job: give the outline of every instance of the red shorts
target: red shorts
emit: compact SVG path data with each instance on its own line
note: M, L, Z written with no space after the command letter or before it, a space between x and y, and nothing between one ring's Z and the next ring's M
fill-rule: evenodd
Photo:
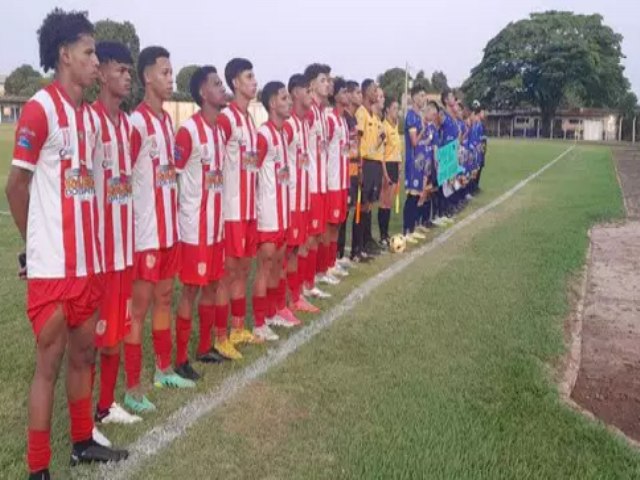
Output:
M325 200L326 194L320 193L312 193L310 196L310 208L308 214L308 236L315 236L320 235L325 232L326 222L326 213Z
M287 244L291 247L296 247L304 245L307 239L307 233L309 221L308 220L308 212L302 212L292 211L290 214L290 224L287 233Z
M37 339L43 327L53 314L58 306L62 307L68 327L73 328L81 325L90 318L98 310L104 293L105 286L102 274L85 277L58 279L29 279L27 283L27 314L31 322L34 333Z
M346 220L347 210L348 192L345 190L340 190L338 191L328 191L326 197L326 219L328 223L334 225L341 224Z
M96 327L96 333L95 342L97 348L108 348L117 346L125 337L130 332L131 326L131 306L133 275L133 267L129 267L122 271L108 272L104 274L103 279L105 290L99 312L99 317Z
M148 250L134 253L134 280L142 280L154 283L164 280L173 279L179 271L181 258L180 253L180 245L177 244L169 248L156 250Z
M257 250L257 220L250 220L248 221L225 221L225 255L230 257L239 258L250 258L255 257Z
M261 245L265 243L271 243L275 244L278 249L285 245L287 238L287 232L283 230L282 231L268 232L257 231L258 241L258 245Z
M193 245L185 243L181 243L181 255L182 259L179 277L181 282L188 285L205 286L212 282L220 280L224 274L224 242L219 243L203 248L197 245Z

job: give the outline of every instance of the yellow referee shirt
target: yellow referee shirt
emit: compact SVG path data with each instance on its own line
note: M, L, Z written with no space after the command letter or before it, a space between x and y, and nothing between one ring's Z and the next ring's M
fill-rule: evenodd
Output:
M360 156L364 159L382 161L384 154L384 144L381 140L381 134L383 131L382 123L377 115L370 113L362 104L356 112L357 128L360 135Z
M383 124L386 137L384 145L384 162L401 162L401 152L400 135L398 129L398 125L392 125L386 118L383 123Z

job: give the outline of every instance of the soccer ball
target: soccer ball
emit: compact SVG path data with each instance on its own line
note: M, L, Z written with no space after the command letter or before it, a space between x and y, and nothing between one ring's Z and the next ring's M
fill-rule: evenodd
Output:
M406 247L406 241L403 235L397 234L390 238L389 246L391 253L401 253L405 251Z

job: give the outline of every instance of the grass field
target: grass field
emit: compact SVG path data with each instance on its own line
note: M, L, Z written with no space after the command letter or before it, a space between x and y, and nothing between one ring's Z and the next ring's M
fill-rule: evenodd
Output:
M581 146L509 200L454 237L444 247L420 259L276 369L244 391L229 404L211 414L159 456L150 460L136 478L443 478L524 479L575 478L639 478L640 456L600 427L562 406L548 371L562 351L562 322L567 309L566 284L583 264L589 225L622 215L621 199L608 149ZM24 475L24 435L26 423L26 395L33 368L33 338L24 313L24 285L15 279L15 257L21 246L9 217L0 216L0 293L4 314L1 318L4 361L0 367L0 478L18 478ZM566 143L496 142L491 143L489 165L483 177L483 192L467 211L486 204L567 149ZM194 392L150 392L160 411L133 428L105 427L104 431L118 444L129 444L194 396ZM63 390L59 389L53 430L54 470L58 478L69 478L66 408ZM396 260L390 254L371 265L359 267L323 307L338 303L353 287ZM253 347L243 362L208 368L198 391L208 390L267 351ZM5 158L0 173L4 182L10 156L9 133L0 129L0 154ZM145 345L147 380L152 369L150 344Z

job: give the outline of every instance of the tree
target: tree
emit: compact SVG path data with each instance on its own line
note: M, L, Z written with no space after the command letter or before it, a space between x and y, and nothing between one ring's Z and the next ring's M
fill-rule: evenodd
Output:
M135 66L136 68L140 50L140 41L133 24L127 21L121 22L106 19L95 22L95 36L96 42L103 41L114 41L122 43L127 46L131 53L134 63L134 68L132 72L132 91L130 96L124 103L123 108L128 111L132 109L142 100L144 93L142 86L137 76ZM97 97L98 90L97 87L91 89L86 98L91 101Z
M13 95L23 97L32 97L45 83L42 74L29 65L24 64L14 70L5 80L5 91L7 95Z
M385 93L385 97L396 99L400 101L405 91L405 76L406 74L404 69L396 67L387 70L377 78L378 83Z
M190 84L191 78L195 72L199 67L198 65L187 65L180 70L176 78L176 93L174 96L175 99L181 101L193 101L190 92Z
M546 135L551 119L561 104L568 96L573 103L578 98L585 107L614 107L629 88L629 83L624 74L624 68L621 64L622 55L621 46L622 37L604 24L601 15L577 15L570 12L549 11L544 13L534 13L528 18L508 25L486 45L481 63L472 70L471 76L462 86L467 98L478 99L490 107L511 109L524 104L540 107L543 128Z
M441 71L434 71L431 78L431 83L434 90L441 93L445 90L449 89L448 80L445 74Z
M426 92L430 93L434 92L433 86L430 81L425 75L424 70L420 70L417 74L413 84L415 86L421 86Z

